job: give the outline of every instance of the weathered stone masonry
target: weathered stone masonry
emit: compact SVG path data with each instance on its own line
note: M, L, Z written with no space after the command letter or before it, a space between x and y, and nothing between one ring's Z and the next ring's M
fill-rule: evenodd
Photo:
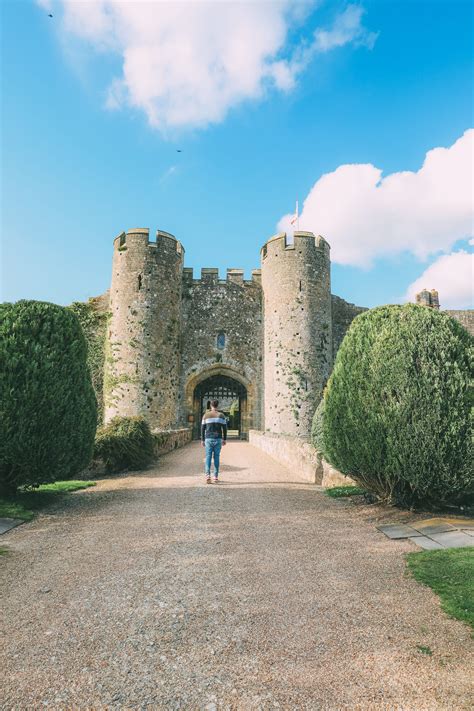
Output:
M308 232L296 232L291 240L283 233L269 239L261 250L261 269L253 270L251 280L245 280L242 269L228 269L225 281L219 278L218 269L203 269L198 280L191 269L184 267L184 249L175 237L160 230L151 242L148 229L135 229L119 235L114 241L113 268L109 304L110 317L107 337L104 383L105 421L115 416L144 415L154 430L162 431L190 427L198 434L202 403L196 394L208 383L221 379L239 385L241 436L246 437L251 429L306 439L310 433L312 416L332 367L336 353L351 322L363 309L330 294L330 246L323 238ZM468 312L452 312L464 325L468 325Z

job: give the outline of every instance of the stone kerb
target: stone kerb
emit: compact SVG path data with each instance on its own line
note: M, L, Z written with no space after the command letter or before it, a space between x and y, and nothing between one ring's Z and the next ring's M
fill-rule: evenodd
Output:
M295 437L250 429L249 436L249 442L291 470L292 474L303 481L320 485L327 488L354 484L355 483L350 477L346 476L330 465L316 449L309 443Z
M249 442L291 470L292 474L295 478L308 483L322 484L323 478L322 456L310 444L299 439L288 435L274 434L250 429L249 436Z

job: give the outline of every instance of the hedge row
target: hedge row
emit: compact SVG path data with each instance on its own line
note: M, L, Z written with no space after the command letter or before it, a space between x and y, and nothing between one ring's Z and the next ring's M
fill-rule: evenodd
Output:
M458 502L474 491L472 430L473 416L472 366L473 362L473 339L459 323L447 315L425 307L410 304L402 306L383 306L361 314L353 322L341 346L325 392L324 403L314 416L313 441L332 464L386 501L406 506Z
M0 303L0 491L11 492L21 485L34 486L56 480L71 478L87 466L91 459L97 420L97 405L86 360L87 354L86 342L77 317L69 309L53 304L34 301L21 301L14 303Z

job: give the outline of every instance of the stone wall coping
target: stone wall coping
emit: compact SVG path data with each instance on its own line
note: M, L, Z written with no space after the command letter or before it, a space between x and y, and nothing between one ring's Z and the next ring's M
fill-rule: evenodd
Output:
M192 431L192 427L187 426L185 427L178 428L172 429L166 429L162 430L155 428L151 430L152 434L171 434L185 432Z
M147 228L133 228L126 231L127 236L128 235L135 234L145 234L149 235L151 229Z

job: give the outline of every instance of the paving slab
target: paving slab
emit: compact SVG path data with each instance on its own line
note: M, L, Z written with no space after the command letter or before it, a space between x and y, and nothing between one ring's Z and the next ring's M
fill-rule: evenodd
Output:
M455 548L473 546L473 538L462 531L451 531L443 533L435 533L430 536L430 538L440 544L445 548Z
M443 549L443 546L435 541L425 536L419 536L415 537L411 537L408 539L417 545L426 550L432 550Z
M472 537L474 537L474 530L472 529L463 529L463 533L464 533Z
M13 528L25 522L23 519L7 518L0 518L0 535L4 534Z
M453 525L448 523L449 524L444 524L426 525L422 526L421 524L411 524L413 528L414 528L425 536L429 536L432 534L442 533L450 531L455 531L457 530Z
M447 517L443 519L443 522L452 524L457 528L461 529L465 529L469 528L474 530L474 518L463 518Z
M422 534L410 526L403 524L387 524L385 525L377 526L377 529L383 533L388 537L392 539L401 539L413 537L421 536Z

